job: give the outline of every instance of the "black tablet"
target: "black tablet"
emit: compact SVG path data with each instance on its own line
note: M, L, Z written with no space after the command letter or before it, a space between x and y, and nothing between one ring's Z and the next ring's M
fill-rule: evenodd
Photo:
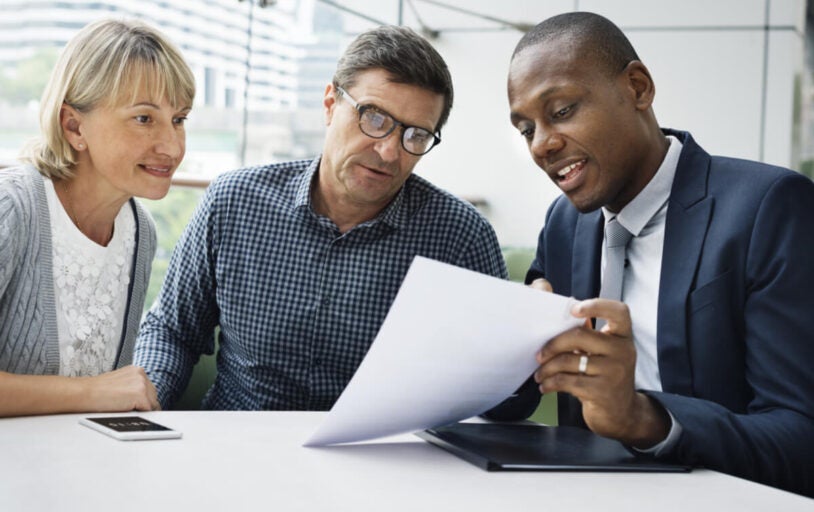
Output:
M601 437L588 430L574 427L553 427L526 424L466 423L458 423L427 430L415 435L450 452L488 471L521 471L525 470L642 472L685 472L691 470L690 466L674 465L657 461L650 457L634 455L619 442Z

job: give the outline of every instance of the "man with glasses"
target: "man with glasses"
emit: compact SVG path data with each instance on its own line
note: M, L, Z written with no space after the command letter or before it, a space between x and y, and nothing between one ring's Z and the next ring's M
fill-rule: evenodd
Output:
M201 404L208 409L328 410L336 401L368 350L415 255L424 256L502 278L507 274L494 230L473 207L411 173L421 157L441 142L440 130L448 118L453 96L451 78L442 57L422 38L406 27L381 27L360 35L341 57L332 83L327 86L323 100L327 130L322 156L315 159L243 169L220 176L210 186L175 249L161 293L142 324L134 364L144 367L157 390L162 407L171 407L185 388L192 368L201 354L213 354L215 327L220 328L216 381Z

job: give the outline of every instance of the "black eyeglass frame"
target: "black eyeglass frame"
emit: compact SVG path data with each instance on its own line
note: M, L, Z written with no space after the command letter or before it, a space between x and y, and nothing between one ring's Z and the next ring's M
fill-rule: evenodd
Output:
M398 127L402 127L402 135L400 139L401 145L404 150L410 154L416 156L422 156L426 154L442 141L439 132L434 133L424 128L416 126L408 125L398 120L390 114L372 105L361 105L342 87L336 86L336 90L340 95L345 97L353 108L358 111L359 117L358 124L360 131L367 136L376 139L383 139L387 137ZM362 119L365 112L370 109L374 109L377 113L390 119L393 123L389 129L382 135L376 136L365 131L362 127ZM417 153L408 149L405 143L406 132L411 129L427 133L433 137L433 141L423 153Z

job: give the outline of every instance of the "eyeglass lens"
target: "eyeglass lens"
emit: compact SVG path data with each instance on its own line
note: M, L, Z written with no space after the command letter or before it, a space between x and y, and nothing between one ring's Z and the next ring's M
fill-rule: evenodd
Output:
M369 107L362 109L360 117L360 127L365 134L374 138L383 138L390 134L396 127L396 121L389 115ZM433 134L426 130L418 127L405 127L402 136L402 142L404 149L413 154L421 155L429 151L432 147L434 142L434 138Z

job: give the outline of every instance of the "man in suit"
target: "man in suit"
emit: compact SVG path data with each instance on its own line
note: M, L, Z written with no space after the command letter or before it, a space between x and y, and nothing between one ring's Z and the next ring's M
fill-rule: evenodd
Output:
M560 392L560 425L581 425L653 457L706 467L811 496L814 492L814 344L810 319L814 311L814 270L809 253L814 249L814 183L795 172L754 162L711 156L698 146L689 133L660 128L652 108L655 91L652 77L623 33L608 19L583 11L549 18L524 36L513 54L507 83L512 123L526 140L533 160L565 194L551 205L534 260L525 280L529 285L582 299L571 312L587 324L550 340L537 354L540 366L518 397L493 411L492 416L506 418L529 414L542 392ZM602 229L615 222L632 235L616 270ZM621 295L615 298L604 298L613 276L620 277Z

